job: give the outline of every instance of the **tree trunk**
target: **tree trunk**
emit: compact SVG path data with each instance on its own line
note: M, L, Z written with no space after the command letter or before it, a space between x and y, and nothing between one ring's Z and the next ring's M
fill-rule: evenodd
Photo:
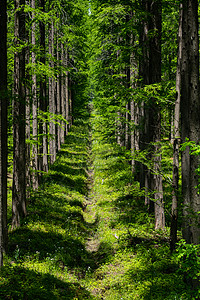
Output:
M36 27L34 19L35 17L35 12L33 11L32 14L32 30L31 34L32 44L33 49L32 52L32 63L33 67L32 82L32 102L33 100L32 109L33 121L32 125L33 127L32 129L33 137L32 156L32 173L33 171L32 178L32 185L34 190L38 189L38 128L37 111L38 107L37 100L37 86L35 69L36 61L36 55L34 51L36 51L34 49L36 45L36 40L35 35ZM34 11L35 7L35 0L31 0L31 6Z
M181 76L181 102L180 106L181 114L181 135L183 144L187 138L192 141L199 143L200 137L200 118L199 95L199 49L198 26L198 0L185 0L183 3L183 13L182 32L183 36L182 41L182 53ZM197 187L199 183L199 177L196 172L196 171L199 166L199 157L196 155L190 155L189 146L182 153L182 192L184 208L183 209L183 238L189 243L199 244L200 240L200 227L199 229L200 218L198 213L200 210L200 198Z
M50 164L53 164L56 158L56 154L55 131L55 121L53 115L54 117L55 111L55 89L54 91L55 86L55 82L53 77L52 75L49 79L49 110L51 117L52 121L50 121L49 126L50 139L49 140ZM50 62L50 66L52 73L54 69L54 64L53 60L54 54L54 27L53 20L51 24L50 23L49 38L49 48Z
M182 4L180 4L179 30L178 35L178 55L177 60L176 83L176 97L174 113L174 123L173 121L174 126L172 138L173 144L173 179L172 188L173 186L172 195L172 214L171 218L170 237L170 249L172 252L175 248L175 247L177 240L177 230L178 208L178 195L179 167L179 154L180 134L179 130L180 110L180 99L181 77L181 72L180 67L181 69L182 49Z
M152 135L153 147L152 155L154 172L151 175L151 188L154 193L155 205L154 203L155 213L155 229L165 228L164 204L163 199L163 190L161 170L161 156L160 152L161 132L161 116L160 107L153 98L150 104L150 135ZM150 84L160 82L161 80L161 41L162 7L161 0L151 1L150 10L151 15L150 22L150 29L154 31L154 36L150 40L150 58L149 63L150 77Z
M39 124L39 131L41 136L40 141L40 157L39 162L40 166L39 169L44 172L48 172L48 151L47 130L47 123L45 120L41 120ZM47 112L47 107L46 86L46 76L41 75L40 78L40 87L39 106L41 111L43 112ZM46 46L45 39L45 25L41 20L39 24L40 32L40 45L41 51L40 62L45 65L46 61L45 56L45 50ZM45 12L45 0L40 0L40 4L39 4L42 9L43 12Z
M59 48L58 33L57 35L57 47L56 51L57 67L58 71L56 85L56 112L59 117L61 110L60 89L60 57ZM56 133L57 139L57 151L60 151L61 147L61 122L62 121L58 120L57 129L57 135Z
M8 238L7 225L7 100L8 102L7 93L7 11L7 0L2 0L0 3L0 10L1 14L0 21L0 54L1 52L0 59L0 110L0 170L0 268L3 264L3 254L7 249Z
M69 73L70 72L66 71L65 82L65 108L66 122L67 120L65 131L65 135L67 135L69 130L70 125L69 124ZM68 67L68 52L66 52L65 57L65 66Z
M63 118L66 119L65 103L65 76L63 72L63 70L60 79L61 96L61 100L60 104L61 112ZM65 125L64 121L61 121L61 144L63 144L65 140ZM65 60L64 57L64 46L62 42L61 44L61 62L65 63L64 62Z
M14 62L14 88L13 111L13 182L12 205L12 228L20 226L20 218L26 216L26 180L25 176L26 172L25 153L25 124L26 120L25 111L26 104L25 87L25 46L21 50L17 49L15 53ZM25 43L25 15L23 11L23 7L25 4L25 0L15 0L15 45L17 46L21 43Z
M155 229L164 228L165 222L163 200L163 193L161 169L161 156L160 152L161 130L161 118L160 107L155 98L151 98L144 106L144 132L142 138L141 149L149 149L149 155L148 159L152 161L153 165L153 170L149 170L145 165L141 169L141 187L145 186L147 194L145 198L145 204L148 205L149 211L151 212L154 206L155 216ZM153 1L155 0L143 0L143 8L146 13L146 15L143 20L143 30L140 34L140 43L142 43L143 57L143 61L140 62L140 76L142 77L144 86L145 85L157 83L161 81L161 23L162 11L161 0ZM149 196L149 192L152 192L152 196L155 201L150 201Z
M28 198L30 197L31 179L30 167L31 163L30 156L31 149L30 148L30 143L26 143L26 167L26 197ZM31 137L30 126L30 116L31 112L30 105L30 84L27 84L26 87L26 140L29 140L29 142ZM26 51L25 56L25 62L26 64L30 63L30 51L29 46L28 46ZM29 68L26 72L26 82L31 82L30 77L30 75ZM28 45L29 45L30 44L29 37L29 33L27 29L26 31L26 40ZM26 14L26 17L28 17L28 14Z

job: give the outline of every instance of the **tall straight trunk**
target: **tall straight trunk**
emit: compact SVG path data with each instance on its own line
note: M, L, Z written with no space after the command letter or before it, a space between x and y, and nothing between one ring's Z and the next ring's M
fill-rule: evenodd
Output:
M199 95L199 48L198 25L198 0L183 0L182 41L182 52L181 75L181 100L180 104L181 116L181 135L183 144L187 138L192 141L199 143L200 139L200 118ZM189 243L199 244L200 240L200 226L199 228L200 218L199 214L200 208L200 196L197 187L199 184L199 177L196 171L199 166L199 157L196 155L190 155L189 147L187 147L182 153L182 183L183 209L183 238Z
M126 149L129 149L129 141L130 137L129 132L129 118L130 114L129 103L126 103L126 107L125 120L125 145Z
M174 123L173 135L172 139L173 143L173 179L172 188L173 186L172 195L172 211L171 215L170 238L170 247L171 251L174 251L177 240L177 230L178 208L178 192L179 184L178 186L179 176L179 154L180 134L179 125L180 115L180 100L181 94L180 96L181 80L181 70L182 48L182 4L180 4L179 21L178 44L177 70L176 73L176 97L174 113L174 120L173 125Z
M160 106L153 97L148 102L144 104L144 133L142 139L142 149L149 149L149 158L153 163L153 171L144 166L141 170L142 175L141 178L141 187L145 186L148 195L145 198L145 202L148 206L151 212L154 208L155 216L155 229L164 228L165 224L165 220L163 198L163 191L161 169L161 156L160 152L161 132L161 117ZM146 16L143 21L143 31L140 35L140 42L142 43L143 55L143 60L140 64L140 75L143 79L143 84L145 85L157 83L161 81L161 15L162 13L161 0L153 1L155 0L143 0L143 8L146 13ZM151 190L154 201L150 201L148 194Z
M60 87L61 93L60 91L61 100L60 102L61 114L64 119L66 119L65 102L65 76L63 72L63 70L60 79ZM65 143L64 142L65 134L65 125L64 121L61 121L61 144ZM61 62L64 62L64 46L62 42L61 45Z
M66 121L65 135L67 135L69 130L70 125L69 124L69 73L70 72L66 71L65 82L65 113L66 119L67 123ZM65 55L65 66L67 69L68 65L68 52L66 52Z
M68 100L69 110L68 114L69 128L70 129L73 123L73 106L72 91L72 82L70 78L68 76L68 83L69 91L68 96L69 94Z
M12 207L12 228L20 226L20 219L26 215L26 180L25 176L26 172L25 153L25 124L26 120L25 111L26 104L25 87L25 49L24 47L21 49L17 49L15 53L14 62L14 88L13 111L13 172ZM25 15L23 9L24 4L25 6L25 0L15 0L15 45L17 46L21 43L23 44L25 41Z
M30 197L31 179L31 172L30 167L31 163L30 156L31 149L30 148L30 143L26 143L26 150L25 148L26 155L25 153L26 159L26 197L28 198ZM30 84L27 84L26 87L26 140L30 140L31 136L30 127L30 116L31 112L30 105ZM29 46L28 46L25 55L25 62L26 64L30 63L30 51ZM26 82L31 82L30 78L30 74L29 69L26 72ZM27 29L26 31L26 41L28 45L29 45L30 44L29 37L29 33ZM26 14L26 17L28 17L28 14Z
M32 83L32 102L33 100L32 109L33 120L32 125L33 140L34 142L32 148L32 170L33 172L32 177L32 181L33 189L37 189L38 187L38 128L37 111L38 107L37 100L37 86L35 69L36 59L35 49L36 43L35 33L36 29L35 20L34 22L35 14L34 10L35 8L35 0L31 0L31 5L33 10L32 15L32 28L31 37L33 50L32 51L32 62L33 66Z
M55 131L55 121L53 116L55 113L55 82L53 76L49 77L49 110L52 120L49 124L49 131L50 135L49 144L50 164L53 164L56 158L56 154ZM49 47L50 63L50 67L52 72L53 72L54 66L53 57L54 59L54 25L53 20L51 24L50 23L49 34Z
M132 158L131 163L132 167L132 171L136 176L136 165L137 165L134 158L133 159L135 152L139 150L139 128L138 130L140 120L139 119L139 106L137 102L132 99L130 103L130 111L131 131L130 138L131 150ZM133 90L137 87L138 69L138 63L134 53L133 51L130 55L130 86ZM130 43L132 47L134 44L133 34L131 34L131 35ZM137 175L136 178L137 180Z
M0 10L1 14L0 19L0 54L1 52L0 59L0 67L1 65L0 72L0 268L3 264L3 253L7 248L8 239L7 226L7 98L7 38L7 0L2 0L0 3Z
M139 41L141 46L142 52L139 63L139 77L142 81L142 86L148 85L150 83L149 76L149 67L150 69L149 62L150 51L149 38L149 9L148 0L142 0L142 7L145 14L143 19L141 23L141 29L139 33ZM143 130L140 137L140 148L142 151L148 148L150 142L149 121L149 106L145 101L141 109L143 109L142 116L141 124L143 125ZM150 170L144 164L140 164L140 173L139 171L140 187L146 189L145 198L145 204L150 212L152 211L152 203L149 198L148 193L150 189Z
M61 111L61 107L60 92L60 70L59 72L60 66L60 57L59 48L58 33L57 35L57 46L56 51L57 67L58 71L56 85L56 111L57 115L60 115ZM57 145L57 150L60 151L61 147L61 122L62 121L58 120L57 129L57 140L56 147Z
M164 202L163 199L163 188L161 170L161 156L160 152L161 132L161 109L158 103L157 105L155 98L151 100L150 107L150 114L151 118L149 119L150 123L150 135L152 136L151 140L153 143L153 150L152 155L154 172L151 176L151 188L154 192L154 197L155 201L154 205L155 213L155 229L164 228L165 226ZM161 31L162 7L161 0L151 1L150 9L151 17L150 24L150 28L155 31L154 36L150 40L150 69L150 83L156 83L161 81Z
M39 169L44 172L48 172L48 151L47 130L47 124L45 120L44 121L40 121L39 126L39 132L41 137L40 140L40 146L39 150L40 154L39 159ZM47 112L47 107L46 86L46 76L41 75L40 78L40 86L39 103L39 107L42 112ZM41 51L40 62L45 65L46 61L45 56L46 43L45 42L45 26L44 22L40 21L39 25L40 33L40 47ZM45 12L45 0L40 0L39 6L40 6L43 12Z

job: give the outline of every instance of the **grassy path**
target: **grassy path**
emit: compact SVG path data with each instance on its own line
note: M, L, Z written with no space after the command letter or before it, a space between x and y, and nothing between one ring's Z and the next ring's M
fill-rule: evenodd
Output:
M0 277L0 299L45 299L49 300L60 299L106 299L110 300L127 299L161 299L193 299L188 297L189 293L182 281L182 276L177 273L177 264L174 258L170 256L168 245L168 232L155 232L152 219L148 217L141 199L141 192L137 184L133 182L130 167L121 149L114 145L106 144L95 130L94 123L92 134L87 120L77 120L48 175L44 176L44 181L39 190L32 195L28 208L28 215L20 228L10 233L9 252L6 258L6 262Z

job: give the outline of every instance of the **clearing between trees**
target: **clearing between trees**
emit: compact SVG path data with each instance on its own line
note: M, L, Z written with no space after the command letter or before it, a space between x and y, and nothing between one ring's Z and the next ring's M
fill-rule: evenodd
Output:
M116 143L112 144L106 143L95 127L95 116L76 120L69 133L64 144L48 174L43 177L43 182L38 191L32 194L28 208L28 214L20 228L14 230L9 233L9 249L1 275L0 284L0 299L108 299L112 300L123 299L195 299L195 291L191 290L187 284L187 279L180 265L177 254L171 255L169 248L169 231L167 227L165 231L154 231L154 218L148 215L143 199L143 193L140 189L138 183L133 181L131 167L123 153L122 149ZM9 225L11 221L11 207L9 213Z

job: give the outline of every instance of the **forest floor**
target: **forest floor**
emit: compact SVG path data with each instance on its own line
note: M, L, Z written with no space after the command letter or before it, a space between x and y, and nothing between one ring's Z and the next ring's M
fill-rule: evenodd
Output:
M31 194L31 198L28 205L28 214L21 227L9 233L9 252L5 259L5 264L0 275L0 299L49 299L108 299L112 300L123 299L153 299L192 299L192 292L183 281L183 275L180 270L176 255L171 255L169 249L169 231L167 227L165 231L155 231L153 217L149 217L143 204L143 195L137 182L134 182L130 166L122 150L115 144L108 144L96 129L94 116L89 119L80 119L76 121L71 130L49 173L43 177L43 182L38 191ZM11 204L9 210L9 224L11 220Z

